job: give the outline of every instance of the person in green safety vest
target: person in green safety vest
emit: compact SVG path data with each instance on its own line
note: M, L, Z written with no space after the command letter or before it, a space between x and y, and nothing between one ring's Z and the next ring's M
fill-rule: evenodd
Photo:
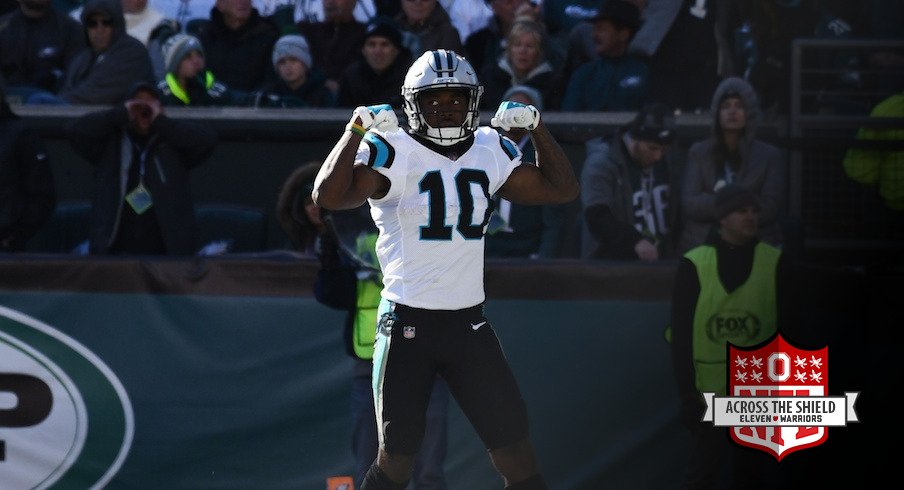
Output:
M737 184L728 184L715 194L715 214L719 220L718 232L706 243L686 252L680 262L675 280L670 325L667 335L671 343L674 372L681 401L681 421L691 430L692 446L682 488L716 488L723 468L730 465L732 469L728 488L764 488L775 483L777 463L764 453L748 450L731 444L725 428L701 422L705 407L701 392L713 392L717 395L726 395L727 368L726 363L727 342L744 347L756 345L770 338L784 322L790 321L790 308L795 302L791 295L789 266L781 250L757 239L759 220L759 200L754 192Z
M846 152L843 165L846 174L858 183L877 186L880 195L888 207L895 211L904 211L904 151L892 149L851 148ZM870 118L904 118L904 92L900 92L887 97L871 111ZM885 128L861 127L857 133L857 141L904 141L904 129L891 127Z
M206 68L205 53L201 42L194 36L179 33L174 35L166 40L162 46L166 74L164 79L158 82L158 88L163 96L162 103L167 106L240 106L248 104L249 95L229 88L223 83L216 80L214 74Z
M347 353L355 360L351 399L352 419L354 424L352 447L355 459L354 475L355 489L360 487L369 468L376 460L378 443L376 419L372 391L372 378L374 345L383 280L375 250L377 235L376 228L361 230L355 234L347 232L351 227L334 225L353 213L367 213L366 205L356 210L333 212L326 221L331 224L320 234L318 257L322 263L314 285L314 298L327 306L348 311L344 332ZM444 490L446 486L444 463L447 450L447 415L450 395L447 386L441 378L436 378L426 415L426 428L423 442L409 487L414 490ZM356 220L349 218L346 223Z

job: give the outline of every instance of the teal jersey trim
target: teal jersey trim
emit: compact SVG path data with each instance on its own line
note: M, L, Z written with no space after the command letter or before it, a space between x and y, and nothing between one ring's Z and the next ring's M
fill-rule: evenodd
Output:
M500 136L500 143L502 148L512 161L519 155L519 150L516 144L510 139L504 136Z
M370 154L367 165L373 168L390 168L394 160L395 152L392 146L382 137L372 132L367 132L364 137L363 141L370 147Z

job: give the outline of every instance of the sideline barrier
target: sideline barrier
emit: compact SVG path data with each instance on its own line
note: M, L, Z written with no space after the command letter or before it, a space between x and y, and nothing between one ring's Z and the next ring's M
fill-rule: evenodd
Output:
M42 256L0 260L0 304L41 321L78 342L100 359L123 385L134 416L134 435L121 466L111 478L109 488L322 489L327 477L351 473L349 395L352 367L341 340L343 313L325 308L309 296L317 262L281 255L208 260L76 259ZM538 262L534 268L516 263L494 263L488 269L488 289L496 293L486 308L521 384L530 411L532 434L542 466L553 489L621 488L667 488L679 467L685 435L674 419L677 412L666 345L661 334L669 305L661 296L669 289L673 267L612 266L598 269ZM447 467L450 489L495 489L502 485L472 428L453 402ZM26 427L0 426L6 457L0 464L0 482L34 475L30 472L54 467L51 450L29 442L29 435L72 425L62 414L46 419L56 428L44 428L41 421ZM114 433L118 425L93 403L91 389L76 382L69 390L83 394L89 439L95 429ZM108 464L109 460L93 461L87 451L65 474L82 475L84 464ZM18 373L9 356L0 355L0 373ZM60 397L53 406L79 413L79 408ZM665 461L655 472L645 469L648 458ZM11 327L0 319L0 337L9 340ZM46 349L42 352L54 364L60 353ZM38 465L23 463L25 455L37 456ZM531 281L532 287L511 286Z
M134 416L134 433L120 467L112 472L109 488L323 489L326 478L351 472L348 398L352 367L341 340L342 313L319 305L309 294L317 263L288 253L195 260L0 256L0 304L46 323L92 352L122 384ZM677 488L688 448L688 434L678 421L678 405L668 349L662 335L668 314L674 264L583 263L576 261L489 262L487 270L487 310L520 383L529 409L532 437L551 489L564 490ZM802 345L831 347L830 392L861 391L858 413L864 423L832 431L826 444L787 459L806 470L807 481L861 482L863 473L878 475L891 469L893 453L862 451L895 423L892 399L900 334L901 314L894 306L901 296L902 270L869 276L858 270L812 269L805 276L802 326L793 335ZM83 414L89 442L100 429L107 440L126 432L113 410L97 410L95 392L88 390L77 400L84 369L71 374L72 383L54 383L73 361L42 344L32 346L59 377L38 378L72 395L55 399L50 428L34 417L23 427L8 393L10 375L23 374L8 350L28 330L0 321L0 483L25 471L57 468L84 476L83 464L95 475L115 458L93 460L98 443L71 461L34 459L22 466L23 450L48 458L60 445L42 446L35 434L77 434L63 412ZM471 427L453 403L447 464L450 489L487 490L502 486ZM80 448L72 436L67 447Z

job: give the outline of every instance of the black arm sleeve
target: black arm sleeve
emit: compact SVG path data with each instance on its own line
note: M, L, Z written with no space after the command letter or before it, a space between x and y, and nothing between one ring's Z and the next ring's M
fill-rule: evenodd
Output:
M189 167L194 167L208 160L215 148L217 139L216 133L208 127L194 122L172 119L161 113L154 121L152 127L152 132L157 132L162 140L166 141L178 150L183 157L183 163Z
M93 165L97 165L101 156L105 150L110 136L124 127L128 120L128 116L125 107L118 106L113 109L89 113L77 118L67 129L67 137L71 146L76 153Z
M700 420L705 408L703 400L696 387L693 359L693 320L700 291L700 285L695 266L688 258L682 258L679 265L674 286L671 317L671 341L673 370L680 399L680 421L692 431L700 428Z
M585 211L584 215L589 231L601 244L601 250L606 251L601 255L607 258L624 259L638 259L634 247L643 237L632 225L617 220L608 205L601 204L588 207Z
M343 260L337 245L327 232L321 236L321 251L320 256L321 266L313 287L315 299L320 303L335 309L352 311L356 308L357 281L356 268L347 260Z
M673 368L680 395L684 397L696 395L695 374L692 349L693 319L700 291L700 285L696 269L692 262L686 258L682 258L677 269L673 294L671 314L671 341Z
M22 202L22 207L16 228L8 239L15 248L23 248L26 241L36 234L39 229L50 219L56 204L56 196L54 182L48 153L39 137L29 130L24 130L21 134L17 147L17 153L16 157L20 166Z

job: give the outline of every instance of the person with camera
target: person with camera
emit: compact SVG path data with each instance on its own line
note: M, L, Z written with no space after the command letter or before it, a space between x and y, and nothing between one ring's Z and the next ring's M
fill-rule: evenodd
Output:
M107 110L89 113L80 117L68 128L67 135L74 150L96 168L96 188L92 205L89 235L89 252L96 254L190 255L196 251L194 214L190 185L190 171L210 157L215 147L216 133L201 124L166 117L160 102L160 93L152 83L139 82L129 92L124 103Z

